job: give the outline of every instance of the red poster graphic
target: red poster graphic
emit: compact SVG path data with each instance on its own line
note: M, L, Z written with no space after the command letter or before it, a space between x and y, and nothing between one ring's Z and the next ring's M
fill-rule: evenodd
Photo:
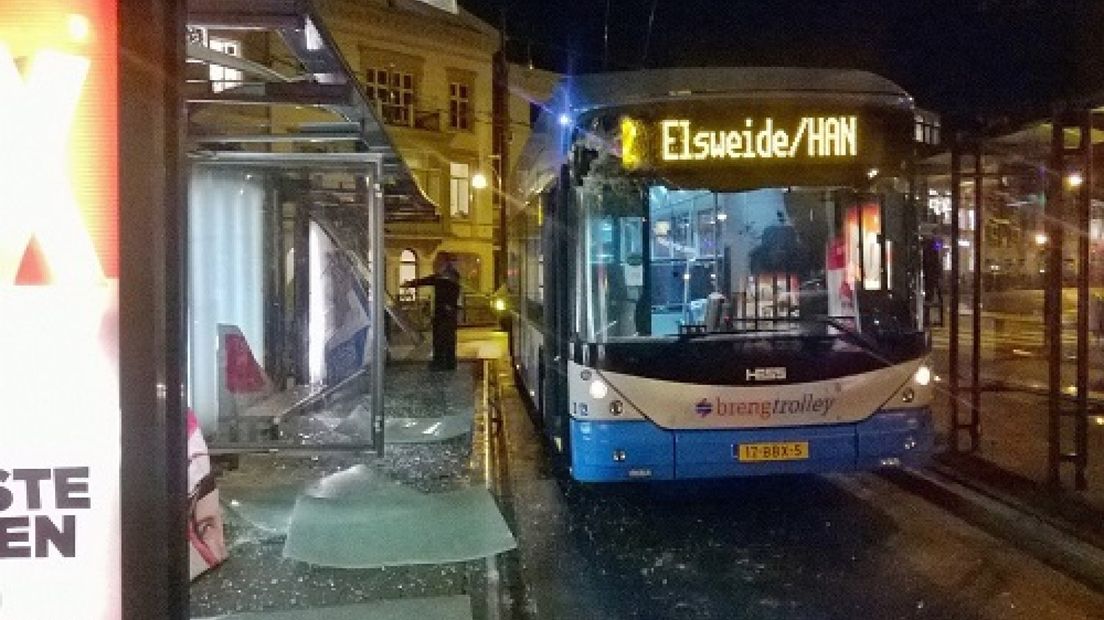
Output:
M853 270L848 260L848 245L845 239L838 238L828 242L826 250L826 283L829 305L829 315L835 318L844 320L851 324L855 329L859 329L858 312L858 305L855 288L857 284L853 275Z

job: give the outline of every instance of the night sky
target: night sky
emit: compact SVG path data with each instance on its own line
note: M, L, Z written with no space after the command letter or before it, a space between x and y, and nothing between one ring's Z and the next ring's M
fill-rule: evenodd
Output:
M623 69L660 66L781 65L862 68L893 79L914 95L919 105L946 114L1022 115L1026 109L1046 111L1048 103L1064 96L1104 92L1104 0L655 0L654 24L646 58L645 51L652 0L610 0L609 69ZM606 0L506 0L510 60L562 71L590 72L603 69L603 25ZM497 26L502 0L459 0L462 6Z

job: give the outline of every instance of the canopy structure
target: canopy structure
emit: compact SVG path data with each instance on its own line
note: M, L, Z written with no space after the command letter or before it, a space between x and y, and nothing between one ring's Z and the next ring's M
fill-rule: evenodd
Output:
M385 217L389 220L436 220L437 207L418 186L346 60L342 56L313 4L308 0L189 0L187 55L191 65L200 70L190 72L184 93L189 105L189 142L193 152L239 150L299 150L314 152L352 151L378 154L382 160L378 179L384 191ZM206 44L209 31L236 31L243 33L245 53L227 53ZM255 109L232 111L231 107L257 108L282 111L269 115L268 121L239 124L227 122L227 113L248 117L264 116ZM229 68L235 79L211 80L207 67ZM281 117L288 120L282 126L274 122ZM296 110L304 114L287 114Z

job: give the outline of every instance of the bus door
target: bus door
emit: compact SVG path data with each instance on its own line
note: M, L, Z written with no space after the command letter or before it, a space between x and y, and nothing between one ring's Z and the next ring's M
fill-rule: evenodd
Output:
M541 414L546 432L559 450L566 452L568 438L567 427L569 403L567 397L567 363L572 304L571 251L575 243L572 210L572 191L566 165L561 172L558 186L550 195L551 200L541 200L544 225L541 229L543 253L544 308L543 317L544 344L541 363L542 370L541 385L544 393L540 395Z

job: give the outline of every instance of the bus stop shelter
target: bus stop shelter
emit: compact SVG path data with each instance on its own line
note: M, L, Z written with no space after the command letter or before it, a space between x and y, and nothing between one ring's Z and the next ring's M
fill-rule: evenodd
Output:
M383 450L382 388L385 357L383 251L385 203L398 200L432 209L397 153L374 110L311 4L294 0L188 0L185 83L188 196L187 299L188 360L186 369L188 401L214 453L298 447ZM312 418L312 412L345 399L346 414L360 417L337 433L331 424Z

